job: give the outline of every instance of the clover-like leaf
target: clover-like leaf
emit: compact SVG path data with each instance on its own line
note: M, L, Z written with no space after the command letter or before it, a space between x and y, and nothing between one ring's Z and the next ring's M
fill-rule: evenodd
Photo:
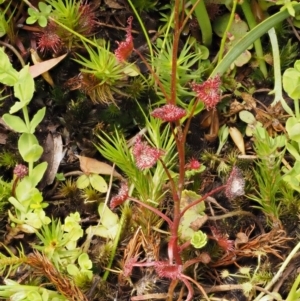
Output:
M92 262L89 258L88 254L87 253L83 253L79 256L78 261L79 266L83 269L87 269L85 270L91 269L93 265L92 266Z
M94 174L90 174L89 176L89 180L92 187L96 190L102 193L108 192L107 191L108 187L106 182L103 177L99 176L101 175Z
M80 272L78 268L75 264L68 264L67 267L67 271L69 275L74 276L78 275Z
M77 188L82 189L83 189L89 186L90 185L90 181L88 176L84 174L85 175L82 175L77 179L76 184Z
M39 2L38 6L40 11L45 15L49 15L51 13L52 7L51 5L48 5L43 2Z

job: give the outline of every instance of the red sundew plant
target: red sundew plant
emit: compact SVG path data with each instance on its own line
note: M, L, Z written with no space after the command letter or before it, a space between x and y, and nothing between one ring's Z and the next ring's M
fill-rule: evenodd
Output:
M220 232L220 230L214 227L210 227L212 234L212 235L210 238L216 241L219 246L225 251L227 252L235 250L234 249L234 241L227 238L227 236Z
M175 142L178 161L178 176L173 177L171 171L167 168L168 162L164 162L164 157L168 149L163 150L158 148L152 147L138 134L130 151L128 147L125 154L133 157L133 161L141 174L151 168L159 168L157 163L160 162L168 179L173 202L173 213L171 218L156 207L148 204L136 197L129 195L127 186L123 182L119 194L112 199L110 206L114 208L127 200L135 203L151 211L164 220L168 225L170 236L168 242L168 260L155 260L151 262L139 262L139 257L128 258L124 267L124 275L129 277L134 267L153 267L158 275L171 280L170 290L174 289L178 280L184 283L188 291L186 301L192 300L194 293L192 283L199 289L208 301L208 297L199 283L184 273L186 268L198 262L209 263L210 256L199 256L184 262L181 255L184 250L192 245L198 248L203 247L206 243L207 235L199 231L188 241L180 242L180 225L186 212L196 207L208 197L223 190L228 198L233 198L244 194L244 180L240 171L234 167L227 183L184 205L182 203L182 196L184 191L187 172L201 168L200 162L193 158L186 162L185 145L190 123L199 102L203 102L206 108L215 110L221 95L220 89L221 81L219 76L209 79L201 84L192 83L191 88L197 94L195 99L186 109L177 105L176 75L178 46L180 33L187 21L188 15L185 20L180 15L180 0L175 0L174 26L172 66L170 95L163 89L163 85L145 59L133 47L133 42L131 34L132 18L129 19L126 40L120 43L115 55L120 62L126 60L132 50L137 52L148 67L157 84L161 88L165 98L166 104L151 111L152 118L168 122ZM232 244L226 237L215 233L212 238L225 250L232 250ZM122 170L127 168L125 162ZM180 25L179 20L184 20Z
M150 147L146 142L142 142L140 136L136 136L135 143L132 152L135 158L136 162L136 166L141 170L152 167L163 154L164 152L161 150Z
M190 282L194 282L201 291L207 297L204 291L197 282L183 273L184 270L189 266L198 262L203 262L203 256L183 262L180 255L184 249L190 246L190 243L179 244L178 230L180 222L186 211L203 201L208 197L224 189L225 193L228 198L236 197L244 194L244 178L237 178L237 176L241 176L241 172L235 167L234 167L227 183L209 192L202 197L186 206L182 211L179 207L180 205L180 201L174 193L172 198L177 200L174 203L174 212L175 212L173 220L157 209L139 200L128 195L128 190L123 188L123 183L118 195L113 198L110 204L110 208L114 208L126 200L129 200L138 204L152 211L166 221L169 227L171 234L168 246L168 261L138 262L138 258L132 258L128 260L124 267L124 275L130 277L133 267L153 267L159 276L173 280L180 280L186 285L188 292L187 301L192 300L194 292ZM212 227L211 229L213 236L209 237L216 241L219 246L227 252L234 249L233 240L228 240L226 236L220 233L217 229ZM238 180L239 189L237 189L237 182ZM176 194L179 190L175 190Z
M221 80L219 76L215 76L214 78L211 78L201 84L193 83L191 85L193 91L196 92L197 96L198 99L204 102L205 106L207 110L214 109L215 109L217 104L220 102L221 94L220 92Z
M170 104L167 104L163 106L152 111L151 115L164 121L170 122L179 120L186 115L186 111L183 109L174 105Z
M132 24L133 16L129 17L127 21L128 25L126 32L126 37L125 41L119 42L117 40L118 47L115 51L115 55L119 62L120 61L121 62L126 60L132 52L134 47L133 43L132 30Z
M191 246L191 243L194 247L196 239L191 239L190 241L180 242L180 236L179 232L180 224L186 212L205 200L208 197L224 189L227 197L232 198L244 194L244 182L241 172L235 167L234 167L227 183L192 201L184 206L181 204L182 194L184 190L186 175L187 171L201 168L200 162L193 158L186 162L185 155L185 143L191 119L196 109L198 102L201 101L205 104L206 109L215 109L220 100L221 92L220 93L221 80L219 76L209 79L201 84L192 83L191 88L196 94L196 100L188 109L182 108L177 105L176 75L178 46L180 33L186 21L180 24L179 8L180 0L175 0L175 19L173 45L172 67L170 96L163 90L165 96L166 104L153 110L151 114L152 118L156 118L169 123L176 145L178 161L178 177L175 179L171 174L167 167L168 162L164 162L164 154L169 150L163 150L151 146L138 135L135 139L131 151L136 167L141 171L145 171L150 168L154 168L157 161L161 162L169 181L173 202L173 214L171 218L157 208L146 203L137 198L129 195L127 184L123 183L122 184L119 194L113 198L110 204L111 208L114 208L126 200L133 202L151 211L163 219L168 225L170 236L168 243L168 260L160 260L149 262L139 262L137 257L129 258L125 264L124 269L124 275L128 276L131 274L133 267L153 267L157 274L161 277L168 278L173 282L174 286L178 280L183 282L187 288L188 292L186 300L192 300L194 293L192 283L197 286L204 296L208 299L206 293L196 281L184 274L185 269L189 266L198 262L204 262L202 256L188 260L184 262L181 256L182 251ZM126 60L132 51L136 51L133 46L133 39L131 34L132 18L129 18L127 31L126 40L120 43L118 48L115 53L118 60L122 61ZM223 249L231 250L232 246L231 242L223 235L219 235L215 232L212 237ZM163 85L153 71L151 67L147 64L158 86L163 87ZM202 233L202 238L207 236ZM207 258L206 263L211 259Z
M49 27L49 28L44 30L43 32L38 34L38 43L37 41L38 47L36 48L42 52L48 52L48 51L56 54L57 53L60 51L63 44L62 39L56 34L54 30L49 30L50 26Z
M54 8L51 14L51 20L50 18L47 25L44 29L43 27L41 32L37 34L38 38L38 49L43 52L51 52L56 53L65 47L69 49L77 43L79 38L76 35L70 34L69 30L76 32L84 37L88 37L95 33L96 26L97 26L95 9L84 1L76 2L72 2L72 1L64 3L60 1L52 0L47 2ZM58 22L66 28L61 27Z
M186 169L189 170L197 170L201 167L201 163L197 160L195 158L191 158L187 164L185 166Z

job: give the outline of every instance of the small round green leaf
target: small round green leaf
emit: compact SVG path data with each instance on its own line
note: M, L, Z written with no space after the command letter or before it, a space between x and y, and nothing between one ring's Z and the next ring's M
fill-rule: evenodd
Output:
M85 175L81 175L78 179L77 178L76 185L79 189L83 189L89 186L90 182L89 178L88 176L84 174Z
M34 24L37 20L38 18L35 16L29 16L26 20L26 24L30 24L28 25Z
M40 145L36 144L28 148L27 152L24 153L22 157L25 162L35 162L39 160L43 152L43 148Z
M254 116L251 112L244 110L240 112L239 111L239 116L241 120L248 124L252 124L256 122L256 120Z
M41 156L43 152L43 148L39 145L37 138L32 134L28 133L23 133L20 137L18 143L18 148L21 155L24 161L29 162L36 162Z
M92 268L92 262L89 258L88 254L87 253L82 253L79 257L78 259L78 263L81 268L83 269L87 269L87 270Z
M106 182L105 182L104 178L99 175L95 174L91 174L90 176L89 174L89 179L92 187L96 190L102 193L108 192L107 191L108 187Z
M42 27L43 27L43 28L47 26L47 18L46 17L42 15L43 16L39 16L38 20L38 24Z
M300 123L298 123L294 125L288 132L290 139L291 139L299 143L300 141Z
M67 266L67 270L69 275L74 276L78 275L80 271L79 271L78 267L74 264L68 264Z

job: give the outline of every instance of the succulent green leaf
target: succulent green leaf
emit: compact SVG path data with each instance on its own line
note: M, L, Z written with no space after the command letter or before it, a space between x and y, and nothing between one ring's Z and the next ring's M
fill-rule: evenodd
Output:
M99 176L101 175L94 174L90 174L89 176L89 180L92 187L96 190L102 193L108 192L107 191L108 187L106 182L103 177Z
M32 185L35 186L40 182L47 168L48 164L47 162L43 162L35 166L30 175L30 180L32 181Z
M244 110L240 112L239 111L239 116L241 120L248 124L252 124L256 122L256 120L254 116L251 112Z
M39 2L38 5L40 11L44 14L49 15L51 13L52 7L51 5L48 5L43 2Z
M3 117L4 122L12 129L17 132L19 133L23 133L28 131L28 130L25 123L20 117L9 114L4 114Z
M88 254L87 253L83 253L79 256L78 261L79 266L83 269L86 269L87 270L92 268L92 262L89 258Z
M41 156L43 152L43 148L38 144L38 141L34 135L29 133L23 133L20 137L18 143L18 148L22 157L25 162L36 162Z
M38 20L38 24L42 27L44 27L42 28L46 27L48 22L47 23L47 18L44 16L39 16Z
M204 247L206 245L207 241L207 235L201 231L198 231L194 233L191 240L191 243L194 247L199 249Z
M118 224L119 223L119 219L117 214L113 213L104 203L101 203L98 208L98 212L101 218L101 224L107 228L109 229L109 228L114 226Z
M30 15L32 16L29 16L26 20L26 24L30 24L29 25L33 24L38 20L38 16ZM29 9L30 9L29 7L28 11L29 13Z
M21 212L25 213L26 212L26 208L15 198L14 197L10 197L8 200L15 208L15 209L20 211Z
M35 114L30 122L30 133L34 133L37 126L43 119L45 115L46 109L45 107L41 109Z
M299 99L300 97L300 60L297 60L294 65L294 68L290 68L286 69L283 75L282 81L283 83L283 87L287 94L293 99Z
M205 207L205 202L201 202L187 210L181 219L179 229L181 239L187 241L191 239L195 233L207 219L207 217L204 213ZM182 210L187 206L193 202L201 198L201 196L197 194L193 191L187 190L183 190L180 205Z
M300 157L299 150L296 149L291 143L287 143L286 147L287 147L288 152L298 161L300 162Z
M234 36L235 39L239 39L239 38L243 37L248 30L248 26L246 22L240 19L239 20L235 20L233 21L229 30L230 34ZM213 29L214 31L219 37L223 37L224 34L228 24L230 17L230 13L221 16L216 19L213 24Z
M82 175L77 179L76 184L77 188L82 189L83 189L89 186L90 182L90 181L88 176L84 174L85 175Z
M296 117L289 117L286 123L286 129L290 139L294 140L295 141L300 142L300 121L298 121Z
M100 226L90 226L86 231L87 234L92 233L93 233L93 235L99 236L105 238L111 239L112 240L116 237L118 230L119 225L116 225L108 229L102 225L98 225Z
M201 198L201 195L199 195L193 191L189 190L184 190L182 193L181 200L180 205L181 203L181 209L193 202ZM199 214L203 214L203 213L205 209L205 204L203 201L190 208L187 212L189 211L193 211Z
M75 264L68 264L67 267L67 271L69 275L74 276L78 275L80 272L78 268Z
M23 108L27 106L27 103L23 102L20 102L16 101L14 105L11 107L9 112L11 113L9 114L13 114L17 112Z
M31 182L30 178L27 176L26 176L19 182L16 188L16 197L18 201L22 203L26 201L30 198L31 192L31 191L34 187Z
M129 64L131 65L126 65L123 70L124 73L129 76L134 77L139 75L140 74L140 70L138 68L135 64Z
M29 65L25 65L21 70L20 69L18 82L14 84L14 94L21 102L26 104L27 105L29 103L33 96L34 90L34 81L30 73L29 72ZM12 113L11 110L10 113Z
M9 86L13 86L18 80L19 75L17 71L13 68L6 53L5 53L3 48L0 48L0 82L4 84Z
M296 161L292 169L287 172L283 177L283 180L289 184L291 188L299 192L300 192L300 181L299 177L300 173L300 161Z
M8 216L11 223L19 224L23 224L23 221L17 218L12 214L10 210L8 210ZM17 210L16 213L18 212Z

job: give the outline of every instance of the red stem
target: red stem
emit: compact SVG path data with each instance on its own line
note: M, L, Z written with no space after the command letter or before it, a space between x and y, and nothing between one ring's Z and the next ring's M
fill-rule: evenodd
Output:
M222 189L226 188L226 185L222 185L222 186L216 188L208 193L207 193L202 197L186 206L181 212L180 214L180 218L183 217L183 216L187 210L194 206L203 201L208 197L219 191L224 190Z
M160 88L165 98L167 103L171 103L170 97L167 94L164 88L157 75L145 59L139 51L135 49L132 50L137 53L143 62L146 66L147 68L153 76L155 80L155 81Z

